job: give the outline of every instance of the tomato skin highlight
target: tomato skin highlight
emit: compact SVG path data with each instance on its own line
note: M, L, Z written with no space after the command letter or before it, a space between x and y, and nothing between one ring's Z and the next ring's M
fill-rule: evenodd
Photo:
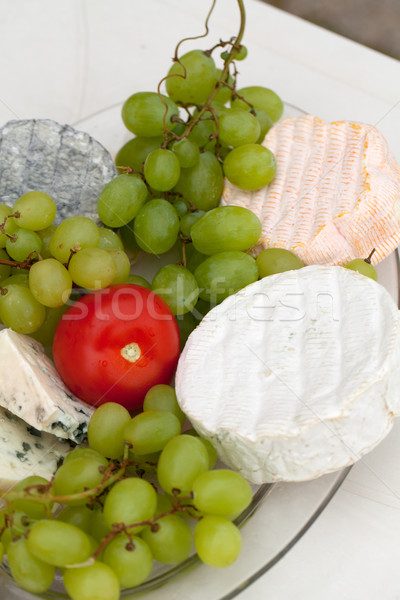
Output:
M153 292L143 287L132 284L118 284L84 295L65 312L56 329L53 344L53 356L56 367L63 381L76 396L94 406L109 402L116 402L131 410L141 409L146 392L153 386L160 383L169 384L174 374L180 353L180 334L176 319L166 303Z

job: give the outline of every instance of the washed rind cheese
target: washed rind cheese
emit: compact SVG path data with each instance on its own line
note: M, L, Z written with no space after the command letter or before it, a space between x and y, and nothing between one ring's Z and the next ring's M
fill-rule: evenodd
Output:
M107 183L118 174L110 153L98 142L86 133L48 119L12 120L0 128L0 193L1 201L12 206L23 193L34 190L46 192L54 199L57 205L56 224L71 216L86 216L99 223L97 211L97 202L99 194Z
M60 438L70 439L78 444L86 438L88 423L93 412L93 408L77 398L70 392L62 381L53 363L44 353L42 346L36 341L28 336L17 333L10 329L2 329L0 333L0 405L11 413L22 419L28 424L38 430L50 433Z
M235 294L210 311L190 336L179 361L176 377L176 388L179 404L197 431L214 445L221 460L254 483L308 480L352 464L379 443L391 429L393 418L400 413L400 350L399 311L391 296L381 285L358 273L341 267L310 266L302 269L266 277Z
M289 249L300 257L305 264L344 264L355 258L366 258L375 247L372 263L376 264L391 253L400 244L400 169L382 134L372 125L348 121L325 122L311 114L285 119L273 126L266 136L263 144L275 154L277 165L276 176L270 184L254 192L243 191L226 181L221 203L241 206L251 209L259 218L262 224L262 232L259 242L252 250L252 254L257 255L265 248L276 247Z
M31 475L35 475L50 479L59 465L72 448L71 443L65 440L61 441L53 435L38 431L5 409L0 408L0 492L8 491L20 480Z

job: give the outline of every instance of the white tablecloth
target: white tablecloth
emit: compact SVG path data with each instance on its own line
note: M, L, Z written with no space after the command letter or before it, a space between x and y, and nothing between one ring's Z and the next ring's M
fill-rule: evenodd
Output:
M123 100L135 91L155 89L157 83L167 72L176 42L186 35L201 33L209 3L195 0L1 0L0 8L0 124L15 118L52 118L60 122L72 123ZM398 575L400 560L400 427L398 423L387 439L354 467L338 493L317 521L291 551L268 572L239 596L244 599L292 600L296 598L311 600L394 600L400 597L400 579ZM240 85L261 84L276 90L284 100L325 119L352 119L376 124L387 138L392 149L400 161L400 63L255 0L246 0L247 26L244 42L250 51L248 57L240 66ZM226 39L235 34L239 22L235 0L219 0L211 24L210 42L201 40L195 44L207 48L220 38Z

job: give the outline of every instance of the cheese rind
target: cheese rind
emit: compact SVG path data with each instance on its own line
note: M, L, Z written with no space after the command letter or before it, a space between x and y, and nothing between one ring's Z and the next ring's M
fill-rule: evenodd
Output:
M19 480L32 475L36 475L50 479L63 459L72 449L70 442L57 439L54 435L38 431L5 409L0 408L0 492L9 491Z
M347 121L327 123L310 114L299 117L287 118L274 125L266 136L263 144L275 154L277 165L276 175L271 184L253 192L243 191L226 181L221 201L222 205L235 205L249 208L258 216L262 224L262 233L258 244L251 250L256 255L266 248L276 247L289 249L299 256L305 264L344 264L355 258L366 258L375 247L372 263L376 264L391 253L400 244L400 169L382 134L372 125Z
M10 329L2 329L0 333L0 405L38 430L48 432L60 438L70 439L78 443L86 437L89 419L93 413L94 409L74 396L66 387L59 376L53 363L44 353L41 345L36 341L28 336L16 333Z
M353 463L370 450L389 432L394 416L400 414L400 323L398 310L392 298L382 286L356 272L339 267L310 266L302 269L267 277L249 286L210 311L189 338L179 361L176 377L176 388L179 404L195 428L215 446L221 460L255 483L278 481L298 481L310 479Z

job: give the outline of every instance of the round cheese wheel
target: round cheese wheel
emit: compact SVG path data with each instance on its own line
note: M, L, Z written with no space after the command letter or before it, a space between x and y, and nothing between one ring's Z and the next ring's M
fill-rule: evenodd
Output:
M372 263L376 264L391 253L400 244L400 168L383 135L372 125L348 121L339 121L328 123L312 115L286 118L274 125L267 134L263 144L275 154L277 166L275 179L268 185L253 192L240 190L226 180L221 201L223 205L235 205L248 208L258 216L262 224L262 232L259 242L251 251L255 255L269 247L287 248L299 256L305 264L342 265L355 258L366 258L375 247Z
M341 267L311 266L302 269L270 276L256 282L230 297L209 312L190 336L179 361L176 377L176 388L179 404L197 431L212 443L222 461L254 483L307 480L352 464L375 446L391 429L393 417L400 413L400 354L399 311L391 296L381 285L358 273Z

